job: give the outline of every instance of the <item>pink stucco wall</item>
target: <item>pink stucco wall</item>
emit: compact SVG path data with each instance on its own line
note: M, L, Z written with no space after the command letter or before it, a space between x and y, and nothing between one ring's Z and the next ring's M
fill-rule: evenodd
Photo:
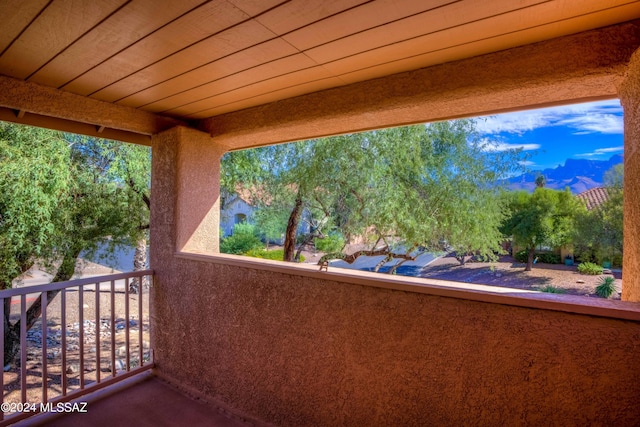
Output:
M228 265L211 260L177 259L160 269L153 293L154 312L153 325L157 372L175 382L197 390L235 410L278 426L492 425L634 425L640 418L640 322L490 303L361 285L292 274Z
M629 64L625 78L619 88L620 101L624 109L624 137L625 141L624 160L624 256L623 282L632 286L623 286L623 292L622 296L624 300L640 302L640 266L638 250L640 252L640 49L633 56Z

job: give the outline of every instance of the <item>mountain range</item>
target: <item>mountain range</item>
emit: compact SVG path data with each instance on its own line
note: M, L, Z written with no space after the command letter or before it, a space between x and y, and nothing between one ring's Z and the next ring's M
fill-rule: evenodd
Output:
M564 165L543 170L533 170L521 175L508 179L508 187L513 190L527 190L532 191L535 187L535 180L537 176L542 175L546 178L546 187L561 190L568 187L573 194L578 194L595 187L599 187L603 186L605 173L613 167L623 162L623 155L616 155L607 160L567 159Z

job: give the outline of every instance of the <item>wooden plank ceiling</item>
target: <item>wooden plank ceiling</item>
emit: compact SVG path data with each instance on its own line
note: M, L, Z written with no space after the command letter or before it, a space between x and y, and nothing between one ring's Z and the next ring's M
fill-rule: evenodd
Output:
M187 120L201 119L316 91L505 49L640 18L640 1L626 0L317 0L28 0L0 0L0 13L3 23L0 32L0 74L100 100Z

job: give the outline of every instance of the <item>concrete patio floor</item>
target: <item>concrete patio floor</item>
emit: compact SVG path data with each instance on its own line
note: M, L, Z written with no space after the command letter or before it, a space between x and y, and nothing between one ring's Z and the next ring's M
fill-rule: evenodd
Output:
M117 384L76 400L80 402L88 402L85 413L53 414L43 414L16 424L18 426L35 426L68 427L75 426L112 427L116 426L159 427L187 426L192 427L206 426L211 427L246 427L254 424L230 418L219 409L183 394L165 382L149 373L144 373L121 384Z

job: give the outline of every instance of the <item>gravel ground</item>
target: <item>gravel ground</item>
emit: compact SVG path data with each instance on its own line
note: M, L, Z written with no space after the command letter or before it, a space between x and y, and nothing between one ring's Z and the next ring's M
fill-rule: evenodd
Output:
M616 280L616 289L620 291L622 283L620 272L596 276L584 275L577 272L576 266L537 263L529 273L524 270L525 265L514 261L511 257L502 257L496 262L491 263L477 262L468 262L462 267L454 257L449 256L437 259L423 270L420 276L424 277L469 283L473 283L530 290L540 290L548 286L564 290L566 294L596 297L595 289L603 276L613 276ZM612 299L620 299L619 292L613 295Z

